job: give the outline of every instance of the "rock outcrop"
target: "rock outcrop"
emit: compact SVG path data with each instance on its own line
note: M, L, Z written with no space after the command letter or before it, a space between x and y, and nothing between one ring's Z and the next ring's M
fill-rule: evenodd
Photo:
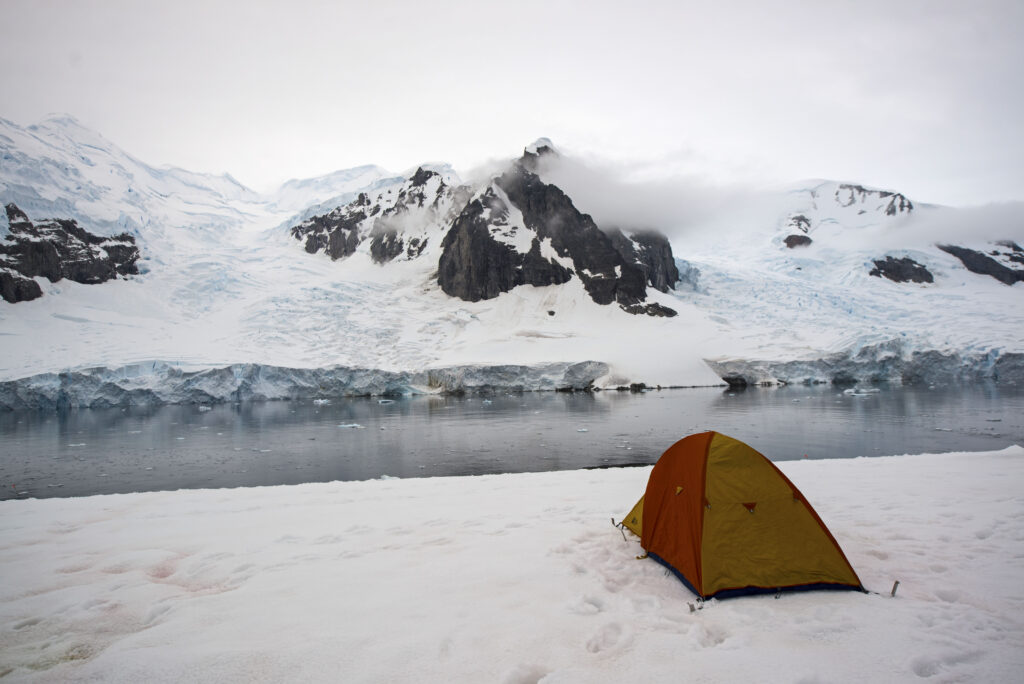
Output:
M651 231L624 232L616 229L607 231L614 247L626 261L639 267L644 274L647 284L663 293L674 289L681 277L668 240L664 235Z
M491 187L468 204L444 237L438 268L438 282L445 294L469 301L490 299L521 285L556 285L568 282L573 272L557 261L557 255L551 253L549 244L547 256L541 255L541 243L537 236L529 238L529 248L525 251L516 250L516 233L524 229L509 224L509 208Z
M882 210L887 217L911 212L914 208L912 202L902 194L888 191L869 189L860 185L848 184L840 184L835 191L834 196L837 203L843 207L859 206L863 205L866 210L870 208Z
M809 246L813 242L811 238L806 235L795 234L791 234L784 239L784 243L786 247L792 249L798 247L804 247Z
M436 172L421 167L401 185L384 189L372 196L362 192L351 203L336 208L326 214L312 216L290 230L292 236L304 242L308 253L324 252L334 260L350 257L364 242L373 261L382 264L395 260L411 260L421 257L432 244L439 244L446 226L459 214L469 199L469 188L450 185Z
M908 257L898 258L887 256L883 259L874 260L875 268L869 272L869 276L884 277L895 282L933 283L934 278L931 272L923 265Z
M968 248L952 245L936 245L942 250L958 258L969 271L976 273L990 276L1007 285L1011 285L1024 281L1024 268L1013 268L1007 264L1024 264L1024 249L1012 242L995 243L1004 249L994 249L987 254Z
M82 284L98 284L117 277L138 274L136 263L140 255L134 237L126 233L111 237L98 236L79 227L75 220L53 219L34 223L12 202L5 206L10 232L0 244L0 295L9 302L27 301L42 296L42 290L32 278L45 277L51 282L57 282L65 278Z

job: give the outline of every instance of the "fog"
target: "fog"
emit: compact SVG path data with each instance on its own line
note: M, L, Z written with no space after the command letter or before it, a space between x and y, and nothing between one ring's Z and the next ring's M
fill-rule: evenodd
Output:
M594 158L584 158L562 155L550 155L543 158L539 172L545 181L555 184L567 193L580 210L591 215L601 228L652 229L664 232L673 243L693 244L745 240L756 235L766 239L791 212L800 211L806 199L804 191L823 181L815 180L783 186L759 187L752 184L720 183L695 175L679 174L652 178L647 169ZM879 225L833 232L821 231L814 239L826 238L832 246L850 248L920 248L937 243L973 244L1009 240L1024 243L1024 202L1011 202L962 207L916 204L911 216L888 218Z

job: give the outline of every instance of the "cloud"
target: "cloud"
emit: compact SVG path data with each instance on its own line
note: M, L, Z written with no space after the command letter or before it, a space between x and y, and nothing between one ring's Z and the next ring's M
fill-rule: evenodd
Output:
M1008 202L965 207L953 207L929 205L918 205L910 217L865 228L845 231L829 237L829 245L850 249L870 247L876 250L920 249L937 244L951 244L973 246L1002 241L1011 241L1024 245L1024 202Z
M752 198L755 194L751 188L738 185L716 185L690 175L676 175L653 177L642 166L593 159L585 160L560 155L545 157L539 171L544 180L560 187L578 209L591 215L601 228L655 229L666 233L671 238L679 237L708 223L734 205L739 198Z
M672 169L699 168L700 160L685 159L685 153L653 161L614 161L598 157L561 154L544 156L538 172L544 181L562 188L580 211L590 214L600 228L656 230L666 235L681 254L693 249L766 244L789 214L804 210L808 197L805 191L794 191L823 181L767 186L762 184L716 181L706 175ZM910 217L881 220L877 225L823 231L813 239L836 248L882 250L918 249L939 243L974 244L1011 240L1024 245L1024 201L961 207L918 204ZM463 174L467 181L477 184L503 172L513 160L494 159Z

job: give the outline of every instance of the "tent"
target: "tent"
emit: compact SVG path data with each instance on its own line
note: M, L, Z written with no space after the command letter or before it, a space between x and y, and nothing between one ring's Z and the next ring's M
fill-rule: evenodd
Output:
M860 581L835 539L799 490L768 459L743 442L713 431L687 436L670 447L653 467L645 493L621 524L641 537L641 544L648 556L666 566L702 599L789 590L824 589L864 590Z

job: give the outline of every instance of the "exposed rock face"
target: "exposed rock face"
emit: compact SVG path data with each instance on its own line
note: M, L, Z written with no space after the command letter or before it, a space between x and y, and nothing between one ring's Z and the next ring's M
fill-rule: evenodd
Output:
M519 210L526 228L535 233L538 239L549 243L557 256L563 259L570 259L587 292L596 303L605 304L615 302L624 307L636 305L646 299L646 278L643 270L636 264L628 263L615 248L610 237L599 229L590 216L579 212L567 195L556 186L545 183L534 173L519 162L494 181Z
M834 194L836 201L841 207L848 207L856 205L876 206L882 209L887 216L894 216L904 213L910 213L913 209L913 203L900 193L869 189L859 185L847 184L840 184Z
M75 221L55 219L34 223L13 203L5 206L10 233L0 245L0 293L7 302L27 301L42 296L41 287L31 278L44 277L54 283L64 278L85 284L98 284L114 278L138 273L136 262L139 257L139 251L132 236L127 233L112 237L104 237L93 234L79 227Z
M305 240L306 252L313 253L323 250L334 260L350 255L354 252L360 240L358 226L367 219L370 208L370 201L365 193L360 193L355 201L343 207L339 207L328 214L311 217L299 225L292 228L291 233L296 239Z
M811 238L805 235L794 234L786 237L784 240L786 247L792 249L798 247L804 247L809 246L813 242Z
M421 257L430 245L440 243L443 228L462 210L469 198L469 188L449 186L435 171L420 168L399 187L382 190L374 196L362 193L348 205L338 207L327 214L312 216L290 230L292 236L305 242L306 252L313 253L323 251L334 260L350 257L365 241L372 259L381 264L397 259L411 260Z
M925 266L908 257L898 259L887 255L884 260L874 260L875 268L870 271L869 276L884 277L896 282L930 283L934 282L933 276Z
M788 226L789 228L798 230L806 234L810 231L811 226L811 222L809 218L802 214L794 214L789 217Z
M8 269L0 268L0 295L5 301L13 303L32 300L42 296L42 290L38 283L33 279L23 277Z
M969 271L990 276L1007 285L1012 285L1018 282L1024 281L1024 269L1015 269L996 259L1001 259L1005 262L1024 264L1024 250L1014 243L996 243L1010 251L992 250L989 255L967 248L951 245L936 245L942 250L958 258Z
M627 233L617 230L612 230L607 232L614 247L626 261L639 267L643 272L647 283L659 291L666 292L671 289L675 289L675 285L681 278L668 239L662 234L650 231L642 231Z
M438 281L444 293L469 301L490 299L517 286L526 284L539 286L563 284L571 278L571 271L553 259L542 257L540 242L536 236L532 238L528 252L517 251L513 243L496 239L495 234L511 239L522 228L508 225L509 208L491 187L468 204L444 237L438 268Z
M654 231L601 231L589 215L580 213L558 186L543 182L536 172L541 156L557 154L548 140L542 139L529 147L505 172L473 190L466 186L448 187L437 173L421 168L400 187L383 191L372 197L362 193L350 204L308 219L291 229L292 236L304 242L309 253L324 251L335 260L364 249L376 263L384 264L397 259L437 258L437 281L444 293L469 301L490 299L521 285L545 286L563 284L577 276L592 299L599 304L617 303L629 313L662 316L676 315L671 309L647 301L647 285L666 293L681 279L668 239Z

